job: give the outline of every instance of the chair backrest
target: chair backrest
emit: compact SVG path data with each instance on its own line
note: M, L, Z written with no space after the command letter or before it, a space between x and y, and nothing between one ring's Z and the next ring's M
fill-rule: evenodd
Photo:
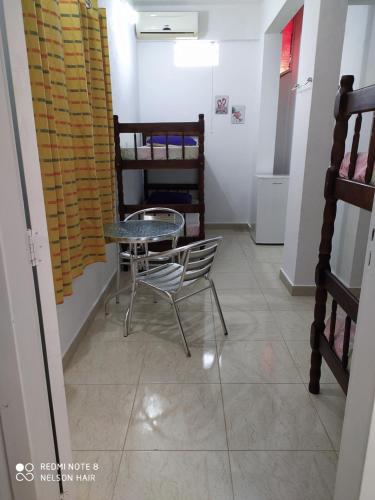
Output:
M182 264L184 265L184 269L181 280L181 287L191 281L196 280L202 277L209 277L216 254L219 245L223 239L223 237L219 236L194 243L185 247L186 249Z
M181 231L185 224L185 220L182 214L175 210L169 208L159 207L153 207L145 209L133 213L129 215L124 219L125 221L134 220L158 220L166 222L171 222L179 226Z

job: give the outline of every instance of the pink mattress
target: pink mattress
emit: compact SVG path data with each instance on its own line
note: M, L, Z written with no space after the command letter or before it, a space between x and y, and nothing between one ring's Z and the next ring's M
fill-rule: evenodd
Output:
M345 328L345 321L346 315L344 311L339 307L337 309L335 329L333 349L339 358L342 359L343 353L344 334ZM351 326L349 349L348 354L350 360L352 352L356 328L354 323L352 321ZM327 339L329 340L330 334L330 330L331 316L326 321L326 325L324 333Z
M358 153L358 155L355 170L352 180L364 183L365 181L365 177L367 166L368 153ZM339 172L339 176L342 178L348 178L349 167L350 163L350 152L346 153L341 164ZM370 183L375 184L374 174Z

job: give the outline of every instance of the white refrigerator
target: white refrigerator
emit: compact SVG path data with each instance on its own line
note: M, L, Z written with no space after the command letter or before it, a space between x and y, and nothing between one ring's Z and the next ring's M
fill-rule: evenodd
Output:
M265 175L256 175L256 194L257 198L256 209L256 222L253 224L251 234L255 243L260 244L284 244L284 238L287 201L288 192L289 176L283 175Z

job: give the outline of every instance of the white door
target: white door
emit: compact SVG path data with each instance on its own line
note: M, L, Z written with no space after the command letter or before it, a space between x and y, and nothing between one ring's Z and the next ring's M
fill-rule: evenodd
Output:
M1 420L0 421L0 498L3 500L12 500L13 497L10 476L10 472L8 464L6 452L2 427Z
M42 462L56 462L42 349L32 268L27 248L25 208L23 203L8 89L3 45L1 39L0 68L0 118L1 128L0 141L1 161L0 206L0 310L1 323L0 346L0 387L1 429L4 451L4 460L2 460L2 475L9 479L8 487L1 486L11 491L15 499L58 499L59 490L57 484L49 483L41 488L37 481L27 481L25 477L20 475L16 481L16 472L23 473L21 465L16 469L17 464L33 464L31 468ZM6 473L5 464L9 469Z
M365 262L354 349L351 367L350 380L345 413L337 475L335 495L335 500L371 500L375 498L374 466L375 462L375 415L374 411L375 393L375 310L374 306L375 290L375 206L374 204L370 225L370 231Z
M0 340L0 432L2 437L3 455L0 448L0 461L1 499L9 497L18 500L60 500L62 492L74 500L73 484L54 480L42 481L40 472L41 464L68 463L72 461L59 337L42 188L33 115L21 4L21 0L0 0L0 153ZM32 236L36 258L31 261L28 234ZM4 484L2 478L8 478Z

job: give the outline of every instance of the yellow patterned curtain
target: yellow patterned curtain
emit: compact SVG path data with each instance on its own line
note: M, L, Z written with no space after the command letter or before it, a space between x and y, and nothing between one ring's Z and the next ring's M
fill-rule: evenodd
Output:
M114 215L114 148L111 91L105 9L97 9L97 2L93 1L91 7L87 8L84 0L22 0L35 121L48 227L56 297L56 303L62 303L64 296L72 294L72 280L82 274L85 267L92 263L106 261L105 241L103 235L103 223L112 222Z

